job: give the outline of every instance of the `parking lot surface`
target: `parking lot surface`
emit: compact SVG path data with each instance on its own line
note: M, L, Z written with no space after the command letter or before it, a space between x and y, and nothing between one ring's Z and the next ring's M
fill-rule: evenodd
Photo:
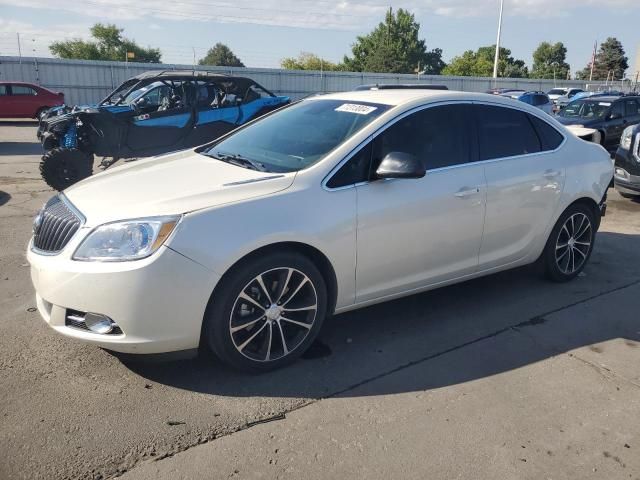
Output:
M40 147L35 141L35 124L27 122L0 122L0 452L0 479L45 478L279 478L533 478L640 478L640 320L640 204L610 193L609 207L589 265L577 281L560 285L546 282L531 268L520 269L337 316L326 323L318 342L306 357L288 369L258 376L235 373L206 357L162 362L123 357L64 338L51 331L37 315L25 254L33 215L53 193L41 180L38 170Z

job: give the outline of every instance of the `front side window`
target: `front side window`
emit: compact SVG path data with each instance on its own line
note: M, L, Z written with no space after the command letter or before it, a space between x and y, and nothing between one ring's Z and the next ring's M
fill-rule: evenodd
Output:
M281 172L299 171L312 165L320 160L391 107L387 105L355 101L326 99L319 98L300 102L266 117L246 127L205 149L200 153L214 158L232 163L253 164L266 171Z
M467 119L470 106L460 104L431 107L412 114L396 123L380 134L374 141L373 159L372 170L374 171L385 156L392 152L400 152L412 154L424 163L426 169L429 170L462 164L471 161L469 139L470 135Z
M475 108L478 127L479 147L481 160L488 160L536 153L541 151L540 141L526 113L515 109L495 106L477 105Z
M327 183L327 187L332 188L337 188L356 184L370 180L370 173L372 146L370 141L366 146L362 148L347 161L331 178Z
M12 94L15 95L36 95L37 93L35 90L30 87L25 86L21 85L13 85L12 88Z
M7 89L6 85L0 85L0 96L8 95L7 94Z
M624 102L617 102L613 104L611 111L611 116L613 117L620 118L625 116L625 107Z

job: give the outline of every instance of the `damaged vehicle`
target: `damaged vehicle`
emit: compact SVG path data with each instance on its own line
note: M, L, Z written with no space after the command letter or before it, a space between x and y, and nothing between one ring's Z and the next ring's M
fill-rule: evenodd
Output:
M40 164L40 171L45 182L56 190L62 190L92 174L94 156L104 157L101 166L106 168L120 159L151 156L204 144L268 112L290 103L289 97L275 95L249 78L199 71L172 71L147 72L127 80L98 105L69 107L64 106L52 109L41 116L38 134L45 151Z

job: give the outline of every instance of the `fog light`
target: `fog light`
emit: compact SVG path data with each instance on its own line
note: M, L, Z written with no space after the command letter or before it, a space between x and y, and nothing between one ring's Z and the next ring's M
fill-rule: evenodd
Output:
M91 313L87 313L84 318L84 321L87 328L93 332L101 334L108 334L113 330L114 326L114 322L110 318L100 314Z

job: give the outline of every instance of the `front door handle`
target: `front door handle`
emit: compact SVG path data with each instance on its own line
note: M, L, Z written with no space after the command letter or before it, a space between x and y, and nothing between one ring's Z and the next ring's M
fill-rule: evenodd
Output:
M480 192L480 188L478 187L471 188L467 187L465 187L460 190L453 195L458 198L466 198L473 195L477 194Z
M551 170L546 170L543 175L544 177L548 179L552 179L557 177L561 175L561 172L557 170L555 170L549 169Z

